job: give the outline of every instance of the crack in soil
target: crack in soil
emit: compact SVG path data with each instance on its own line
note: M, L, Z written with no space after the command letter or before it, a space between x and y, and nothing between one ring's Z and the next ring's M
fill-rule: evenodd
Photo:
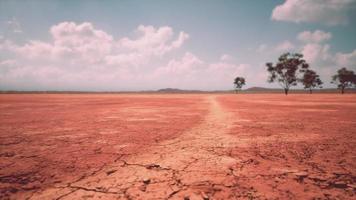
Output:
M118 159L116 163L102 167L98 170L71 183L66 186L74 190L56 197L62 199L71 199L82 196L91 191L94 196L99 195L119 195L126 199L158 199L185 198L197 196L205 198L212 197L217 193L227 189L230 194L234 188L239 187L234 181L237 177L231 170L231 166L235 166L239 161L232 157L229 148L236 146L237 142L237 138L227 134L233 125L233 120L229 113L223 111L221 107L214 97L209 97L205 100L209 103L210 108L209 112L202 123L182 134L177 138L160 143L148 149L145 153ZM45 190L40 195L46 194L51 197L51 190ZM59 194L53 193L54 197Z

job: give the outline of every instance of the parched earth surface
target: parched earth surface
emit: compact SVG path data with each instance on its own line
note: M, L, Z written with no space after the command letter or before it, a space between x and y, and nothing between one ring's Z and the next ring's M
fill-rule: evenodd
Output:
M40 94L36 95L20 94L0 95L0 199L206 199L356 199L356 95L321 94L313 95L246 94L230 95L202 94L198 95L188 94L117 95L109 94Z

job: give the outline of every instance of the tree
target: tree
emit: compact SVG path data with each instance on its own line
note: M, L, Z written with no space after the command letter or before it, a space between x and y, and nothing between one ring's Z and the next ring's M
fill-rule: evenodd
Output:
M337 86L341 91L342 94L344 94L345 89L356 85L356 76L354 71L345 69L347 68L342 68L338 70L336 75L332 76L332 80L331 83L337 84Z
M238 90L242 90L240 89L244 86L242 85L245 85L245 78L241 77L236 77L234 80L235 90L237 94Z
M305 89L309 89L311 95L312 92L312 89L317 87L322 88L322 86L323 82L321 80L319 76L315 71L308 69L306 70L305 71L303 77L301 80L302 84L303 84Z
M303 58L302 54L295 53L295 54L288 53L284 53L279 57L278 61L275 65L272 63L266 63L267 70L270 74L269 79L268 77L268 82L273 83L271 82L276 82L283 88L286 95L288 94L290 87L297 85L298 75L300 73L306 72L304 71L309 68L309 66Z

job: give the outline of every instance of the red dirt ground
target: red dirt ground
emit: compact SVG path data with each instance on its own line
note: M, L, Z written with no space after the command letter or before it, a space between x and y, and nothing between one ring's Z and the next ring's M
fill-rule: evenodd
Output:
M253 94L223 95L203 94L199 95L187 94L144 95L84 94L1 94L0 99L0 199L355 199L356 189L356 95L321 94L305 95Z
M202 97L191 96L184 98L177 96L163 95L159 96L133 95L24 95L0 95L0 188L1 192L0 199L8 197L20 197L21 193L33 192L56 183L69 182L98 170L107 164L113 162L123 155L139 151L142 146L148 146L159 141L172 138L201 121L205 111L201 101Z
M285 199L355 199L356 184L356 95L332 95L328 94L308 95L291 95L286 97L282 95L240 95L237 99L230 96L225 96L218 98L228 110L232 111L238 120L234 121L235 126L231 133L248 145L244 147L235 147L230 156L245 160L236 166L239 170L235 173L240 178L240 183L250 188L251 196L256 197L274 199L278 198Z

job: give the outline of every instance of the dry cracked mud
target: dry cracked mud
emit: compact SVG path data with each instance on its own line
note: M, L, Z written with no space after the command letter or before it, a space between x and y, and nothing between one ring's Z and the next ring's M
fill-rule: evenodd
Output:
M356 191L356 121L356 99L354 95L291 95L287 97L273 94L227 95L203 94L199 95L0 95L0 199L177 199L349 199L355 199Z
M142 153L128 157L123 156L117 160L114 164L109 165L90 175L82 178L67 185L59 185L54 189L49 189L37 194L33 195L31 199L75 199L88 197L96 199L183 199L209 199L214 197L215 193L219 193L219 198L222 199L232 197L235 184L235 177L232 166L241 161L228 155L224 155L224 151L220 150L227 150L238 145L237 138L228 134L233 123L231 115L223 110L214 97L209 97L208 102L210 107L209 112L202 123L174 139L165 141L153 147Z

